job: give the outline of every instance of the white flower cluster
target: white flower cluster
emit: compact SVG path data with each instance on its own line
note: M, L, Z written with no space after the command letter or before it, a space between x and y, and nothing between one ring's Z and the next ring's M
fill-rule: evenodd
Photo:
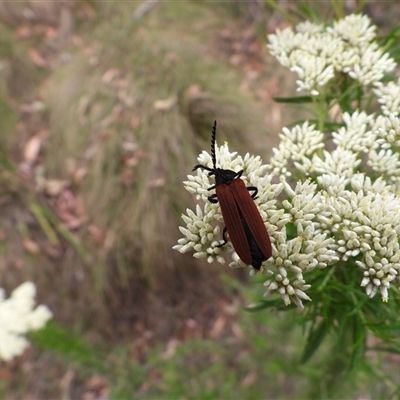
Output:
M272 242L272 256L263 265L262 271L271 278L264 284L267 288L266 296L278 292L286 304L294 303L303 308L302 300L310 300L305 292L310 286L303 276L316 268L323 268L339 259L334 249L334 240L330 238L313 224L317 215L323 215L327 213L326 207L321 200L321 194L317 192L317 185L308 181L297 185L294 190L283 180L276 184L271 183L272 175L266 175L267 166L262 164L261 159L248 154L243 158L230 151L226 144L216 149L216 155L219 162L219 167L236 171L243 170L242 178L248 186L258 187L258 196L255 200ZM217 261L224 264L222 253L231 247L230 243L220 248L222 236L215 221L223 221L219 205L209 203L208 198L211 193L207 189L215 183L210 180L207 171L197 170L197 175L189 175L184 187L199 199L203 200L205 204L203 210L198 204L195 212L187 209L187 214L182 216L186 226L179 229L184 236L174 248L182 253L194 250L194 257L207 258L208 262ZM198 158L199 164L212 167L211 156L204 151ZM230 265L234 267L244 267L243 263L237 258ZM286 195L286 200L279 204L277 198L281 193ZM288 234L289 225L297 232Z
M297 25L295 34L290 28L269 36L269 48L282 64L297 72L299 76L298 87L316 96L329 81L338 97L342 88L333 88L338 80L332 80L337 72L345 73L363 85L374 84L372 91L381 107L381 113L371 114L362 109L341 113L335 110L338 128L330 133L325 125L322 132L309 122L281 130L279 147L275 149L269 165L263 165L259 157L249 156L242 157L230 152L226 144L216 149L217 167L234 171L244 170L241 177L248 186L258 187L258 196L255 201L272 242L272 256L262 263L261 273L267 275L265 296L279 294L286 305L293 303L302 308L304 300L310 300L307 293L312 278L318 270L325 268L356 268L360 276L359 282L371 299L379 292L384 302L388 301L390 285L400 285L400 104L400 82L383 84L379 82L386 73L394 69L396 63L375 44L375 28L367 16L351 15L327 27L307 22ZM194 251L194 256L224 263L224 252L232 247L230 243L222 246L222 234L217 222L224 223L218 203L212 204L207 200L216 190L207 190L216 183L210 178L209 171L198 169L196 175L189 175L185 185L186 189L204 203L204 207L197 205L195 211L190 210L182 217L185 223L180 229L183 236L173 248L181 252ZM199 164L212 168L212 157L204 151L198 158ZM245 266L238 258L230 266ZM273 178L280 176L280 182L275 184Z
M311 213L310 219L317 233L325 234L327 238L334 238L334 244L329 246L340 260L347 263L351 258L363 271L363 278L359 281L371 298L379 291L384 302L388 300L388 290L392 283L400 284L400 197L398 189L400 177L400 162L397 148L400 141L400 119L392 114L388 117L368 115L364 112L355 112L351 114L343 113L343 126L330 135L336 148L330 151L320 149L316 145L313 151L309 151L309 145L298 139L303 135L309 135L315 143L323 143L322 134L306 124L283 130L279 147L275 150L269 168L276 174L283 176L307 176L319 184L314 198L317 202L318 213ZM360 172L358 168L367 166L371 168L370 173L378 177L373 180L368 177L368 171ZM284 200L283 206L288 209Z
M347 74L362 85L377 84L386 73L393 71L396 65L393 59L379 47L374 40L376 36L375 31L376 27L372 25L368 16L352 14L336 22L331 26L318 25L308 22L297 25L295 33L290 27L268 36L270 53L284 66L297 73L299 79L297 81L298 91L305 91L314 96L319 95L327 84L333 81L335 77L339 73Z
M391 149L378 149L379 143L396 143L400 122L396 116L374 118L363 112L343 115L344 125L330 136L337 148L330 152L324 149L323 134L307 123L290 129L283 129L279 148L275 150L270 165L263 165L260 158L248 155L242 157L230 152L226 144L215 149L219 167L236 171L243 170L242 178L248 186L258 187L258 197L255 201L272 241L272 257L263 263L262 272L270 277L265 283L267 296L278 292L286 304L294 303L302 308L302 301L310 298L305 292L311 286L307 282L307 274L317 268L324 268L339 261L348 262L351 257L363 271L364 277L359 281L371 298L379 291L384 301L388 301L388 290L392 282L400 284L400 198L390 176L400 177L400 163L397 156ZM223 222L219 205L210 203L207 198L215 192L207 189L215 184L206 170L197 170L196 175L189 175L184 188L204 202L204 206L197 205L195 211L187 209L187 214L182 216L186 226L180 228L183 237L174 248L182 253L194 251L194 257L225 263L223 254L231 245L219 246L223 243L220 228L216 221ZM367 164L382 175L373 181L364 173L357 172L363 152L367 158ZM283 176L290 176L288 165L292 170L310 178L292 188ZM205 151L197 158L200 164L212 168L212 157ZM272 184L273 175L281 175L281 182ZM230 266L244 266L238 258ZM268 169L273 170L273 174L267 175Z
M360 283L371 298L379 291L384 301L388 301L388 290L392 283L400 284L400 197L391 181L380 177L374 180L356 170L361 161L359 155L363 150L369 155L391 150L378 150L375 137L384 136L400 123L397 117L392 116L383 124L363 112L356 112L351 115L343 115L344 127L332 134L333 141L338 147L331 152L325 150L321 153L323 142L322 134L311 125L306 124L282 131L280 148L276 150L270 165L263 165L259 157L247 155L243 158L234 153L230 153L226 144L216 149L217 160L220 160L219 167L236 171L243 170L242 177L248 186L257 186L259 197L255 200L272 242L272 257L264 262L262 270L269 278L265 283L267 296L278 292L286 304L294 303L301 308L303 300L309 300L306 290L311 286L307 281L307 274L317 268L324 268L340 261L347 262L351 259L363 272ZM182 218L187 226L179 228L184 236L173 249L183 252L194 251L194 256L224 263L223 253L232 245L220 247L222 236L216 221L224 222L218 204L209 203L208 197L215 192L207 189L215 184L206 171L197 169L197 174L188 176L185 186L188 191L204 202L203 209L198 204L195 211L189 210ZM311 177L292 188L284 177L289 161L293 162L292 169ZM384 161L369 158L368 166L375 162L387 174L391 171L400 176L400 166L397 159ZM211 156L204 151L198 158L199 163L212 168ZM281 183L272 184L272 175L281 175ZM237 259L230 266L243 266L242 262ZM274 174L266 174L267 169L272 169Z
M34 298L36 293L35 285L31 282L25 282L13 291L9 298L5 299L4 289L0 288L0 359L8 361L21 354L29 344L23 335L31 330L36 330L42 328L53 315L46 306L40 305L35 308L35 302Z
M347 261L351 258L356 258L355 263L364 270L364 277L361 282L361 286L365 286L367 295L373 297L379 290L383 301L388 301L388 291L391 282L400 275L400 250L399 246L400 224L400 196L380 177L374 182L364 174L360 173L352 176L349 180L330 175L321 175L317 180L325 195L325 202L331 213L330 218L321 218L321 228L331 236L336 238L337 252L343 261Z
M400 119L393 114L386 117L379 115L375 117L364 112L356 111L352 114L344 113L342 117L344 125L336 131L331 133L332 141L336 148L329 151L324 149L326 140L323 133L315 129L315 126L307 123L295 126L291 129L283 128L280 137L281 141L278 147L273 149L273 155L269 167L274 175L292 176L295 172L299 176L309 176L314 177L316 173L321 174L333 174L351 178L364 161L376 173L383 176L389 181L398 184L400 180L400 161L398 149L400 145ZM361 157L362 153L366 155L366 160Z

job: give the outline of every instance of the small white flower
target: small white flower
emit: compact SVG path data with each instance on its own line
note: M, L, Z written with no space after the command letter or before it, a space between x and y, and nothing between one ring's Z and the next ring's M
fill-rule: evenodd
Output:
M297 91L305 91L310 93L315 96L320 94L320 90L334 77L334 68L329 64L328 60L322 57L305 57L300 51L295 53L297 59L294 63L295 65L290 68L291 71L296 72L299 78L296 82L297 84Z
M195 251L194 256L196 258L206 258L210 263L215 260L223 264L226 262L220 254L222 249L219 246L221 242L218 239L220 235L220 230L218 225L214 226L214 221L223 219L220 212L215 205L206 202L203 210L198 204L196 207L196 213L189 209L187 209L187 215L182 215L182 218L186 224L186 227L181 227L179 228L184 237L184 238L178 240L178 245L174 246L173 249L178 251L184 253L193 249Z
M31 282L25 282L13 291L9 299L5 299L4 289L0 289L0 359L8 361L21 354L29 344L23 335L31 330L36 330L42 328L53 315L46 306L42 305L35 308L35 302L34 298L36 293L35 285Z
M293 190L288 183L285 182L285 190L289 198L281 202L282 204L291 217L291 222L295 224L295 225L300 224L305 227L316 220L316 215L321 215L325 214L326 206L321 197L321 193L317 192L317 185L311 182L311 180L307 180L304 182L299 182Z
M376 26L371 25L371 21L369 17L365 15L355 14L351 14L340 20L334 22L333 27L327 27L327 31L341 38L345 42L350 44L350 45L361 49L366 47L368 43L374 40L376 36Z
M399 155L396 151L394 154L392 150L388 149L389 150L380 150L378 153L375 149L370 151L368 160L368 164L373 170L379 174L383 175L389 180L395 181L400 179L400 164Z
M392 262L386 258L378 258L374 262L375 251L370 251L364 262L360 261L356 261L357 265L364 271L364 277L360 285L366 288L367 295L372 298L379 290L384 302L388 302L388 290L391 286L391 282L397 278L400 268L400 264L397 262Z
M334 175L343 176L349 178L353 175L357 167L361 163L361 159L357 159L357 154L353 152L339 147L331 152L324 150L323 154L323 158L319 157L318 155L314 155L313 160L313 168L317 173L322 174L330 174Z
M269 35L268 38L269 44L266 46L269 48L271 55L275 56L282 65L288 68L292 66L289 57L292 51L302 46L304 39L309 36L305 34L295 34L291 28L287 28L282 31L278 29L275 34Z
M374 92L378 98L378 102L380 103L383 114L388 115L393 114L394 116L398 116L400 112L400 79L396 82L388 82L385 86L382 82L377 83Z
M383 78L385 74L394 70L396 66L395 61L386 53L379 49L377 43L372 43L362 50L362 53L359 58L358 62L354 64L348 72L349 76L358 81L363 85L375 84Z
M398 117L393 114L389 114L388 118L381 119L379 120L380 124L376 124L377 126L377 133L378 137L377 144L379 144L382 149L388 149L392 147L400 147L400 121Z
M304 33L306 34L313 35L321 32L325 29L323 25L313 23L309 21L305 21L300 23L296 26L296 31L300 33Z
M359 112L357 111L352 114L346 113L343 114L343 120L345 124L345 127L341 127L338 131L332 133L333 141L337 146L350 151L357 152L361 151L366 152L370 150L375 145L376 135L371 128L374 123L373 115L367 115L365 111Z
M273 149L274 156L271 158L269 167L274 175L284 175L289 176L291 175L287 169L289 161L292 161L299 164L299 169L303 166L309 165L307 169L312 167L307 162L316 151L324 147L324 138L323 133L315 129L315 126L305 122L304 124L295 126L291 129L284 127L281 134L279 136L281 140L278 149Z
M345 187L349 180L347 178L333 174L321 174L321 176L317 177L317 182L326 193L326 197L337 197L342 196L345 191Z

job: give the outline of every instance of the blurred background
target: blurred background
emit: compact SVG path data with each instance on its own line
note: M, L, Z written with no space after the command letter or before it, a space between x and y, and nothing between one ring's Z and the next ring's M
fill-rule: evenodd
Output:
M195 199L184 190L182 182L197 162L197 155L204 149L209 151L211 125L217 118L219 141L228 141L232 151L258 154L267 163L282 127L307 116L308 110L275 103L272 98L295 95L295 77L279 66L266 50L266 35L289 24L263 0L233 1L153 1L109 2L82 0L78 1L0 1L0 285L9 293L23 281L31 280L37 285L37 300L51 308L55 319L43 330L29 337L34 346L13 361L0 364L0 398L54 398L112 399L135 398L227 399L343 397L385 395L384 385L366 380L339 382L328 354L321 354L306 365L297 365L302 344L302 328L293 324L297 312L275 312L247 313L242 307L262 297L262 278L249 278L246 272L207 262L171 250L178 238L181 213L194 206ZM400 7L396 2L367 2L364 10L380 28L388 30L399 22ZM326 18L335 16L328 2L277 2L286 12L304 3ZM342 12L350 13L357 2L343 2Z

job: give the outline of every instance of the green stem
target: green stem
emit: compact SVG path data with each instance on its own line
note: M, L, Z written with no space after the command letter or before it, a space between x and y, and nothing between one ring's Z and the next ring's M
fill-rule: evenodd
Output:
M30 199L28 200L29 204L29 208L32 213L35 217L41 227L52 245L60 245L60 243L56 233L53 229L47 218L46 218L44 214L43 209L34 199Z
M359 0L355 10L354 9L354 14L356 14L360 13L363 9L365 4L366 4L366 0Z
M344 1L342 0L331 0L330 2L332 7L335 12L336 16L338 19L342 19L344 16Z
M274 0L265 0L268 5L275 11L276 11L280 14L288 21L293 25L295 25L297 22L292 16L280 7L278 6Z
M323 95L319 96L313 96L313 104L316 111L317 127L322 133L324 130L325 122L327 115L327 109L326 104L325 97L326 96Z
M52 211L45 207L42 207L43 215L55 228L78 252L80 254L84 261L90 263L91 257L79 240L57 217Z
M344 80L343 84L341 86L341 92L340 96L338 96L332 104L332 106L337 104L343 112L347 112L351 113L352 111L351 102L351 98L350 94L355 91L359 89L359 85L358 82L354 81L350 83L349 82L350 77L345 77ZM360 103L357 105L360 106ZM359 97L358 95L358 99L359 101Z

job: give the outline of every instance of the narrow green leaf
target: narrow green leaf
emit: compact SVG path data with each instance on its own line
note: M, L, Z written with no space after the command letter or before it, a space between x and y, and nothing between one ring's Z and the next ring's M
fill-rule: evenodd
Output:
M274 101L278 102L279 103L290 103L294 104L305 103L312 103L312 96L299 96L295 97L273 97Z
M393 29L386 35L382 37L378 37L378 40L382 40L382 47L390 46L391 43L394 43L398 41L400 37L400 25L398 26L397 26Z
M45 211L43 206L42 208L38 203L34 201L30 201L29 206L29 208L33 214L46 235L48 239L52 245L60 245L60 243L56 233L49 222L45 215Z
M63 224L60 221L52 212L52 211L44 207L43 206L43 211L48 220L52 223L55 228L68 242L72 244L79 253L85 262L90 262L91 257L76 235L75 235Z
M326 335L327 329L325 321L322 321L314 327L309 334L307 340L300 362L303 364L307 362L319 347Z
M366 335L367 333L364 324L359 320L361 319L357 318L352 318L352 351L350 363L350 369L357 365L357 362L363 358L365 354L365 347Z

